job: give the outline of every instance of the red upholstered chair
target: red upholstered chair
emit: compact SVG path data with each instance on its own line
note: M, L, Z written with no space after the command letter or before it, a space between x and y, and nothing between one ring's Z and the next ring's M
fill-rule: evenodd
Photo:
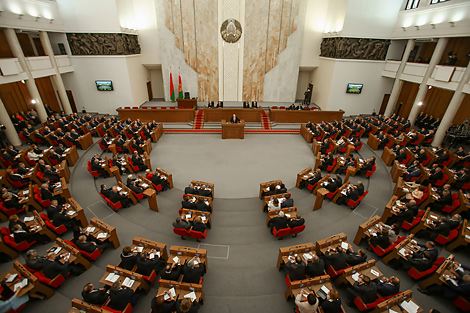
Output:
M161 109L168 109L165 107L161 107Z
M185 237L190 235L188 230L180 228L175 228L174 226L173 231L174 233L181 236L182 238L183 240L184 238Z
M444 172L443 177L440 181L439 179L435 184L435 186L443 186L448 180L449 178Z
M18 134L21 141L27 143L29 141L28 138L25 137L23 133L24 132L22 132L18 133Z
M277 109L277 106L273 106L272 109Z
M307 187L307 189L313 192L314 189L318 183L317 181L316 183L312 185L313 184L308 184Z
M24 304L19 307L20 308L15 309L11 308L7 311L5 312L8 313L19 313L26 305L26 303L24 303Z
M176 109L176 107L170 107L170 109Z
M124 109L131 109L131 107L124 107Z
M371 176L376 170L376 165L374 164L372 168L372 170L366 172L366 177L369 177L367 178L371 177Z
M157 276L157 274L155 270L152 270L152 271L149 276L142 275L144 279L145 280L150 284L152 284L155 280ZM202 280L202 277L201 278Z
M101 149L101 150L105 151L109 148L107 148L101 143L101 139L98 143Z
M454 305L463 312L470 312L470 301L461 296L458 296L453 302Z
M131 157L128 157L128 164L130 165L134 172L138 172L139 170L139 168L138 167L133 165Z
M12 208L10 209L6 208L3 202L4 201L0 201L0 211L2 211L6 216L17 215L22 212L26 210L22 208L20 209Z
M125 310L119 311L115 310L110 308L111 307L105 306L101 306L101 308L112 313L128 313L132 312L133 309L131 304L130 303L123 309Z
M189 236L196 239L198 241L200 241L200 239L205 239L207 235L207 229L205 229L204 232L195 231L193 230L189 230Z
M344 269L342 269L337 271L333 268L334 267L330 265L327 269L327 273L331 278L335 278L342 274L344 271Z
M460 226L450 231L447 237L444 237L444 236L440 234L436 237L434 241L442 245L444 245L457 238L459 232Z
M23 267L25 267L25 269L34 274L34 273L38 271L31 268L30 268L25 264L27 263L23 264Z
M426 154L426 160L420 163L424 166L427 166L428 164L431 160L431 156L430 156Z
M291 228L286 228L278 230L274 227L273 229L273 233L274 237L278 238L280 240L284 237L290 234Z
M282 109L286 109L286 107L284 106L280 106L281 111Z
M65 240L66 243L70 245L79 250L80 253L84 256L91 261L95 261L101 254L103 250L100 250L96 249L91 253L84 251L79 249L74 242L69 240Z
M24 157L24 158L29 165L33 167L36 165L36 161L31 160L27 155L27 153Z
M36 174L37 178L42 182L44 182L44 173L42 171L38 170Z
M443 257L438 257L430 269L421 272L417 270L417 269L413 267L409 269L407 273L413 278L413 279L418 280L427 276L435 272L440 265L445 261L445 258Z
M463 184L462 188L460 189L465 190L469 190L470 188L470 182Z
M459 200L458 193L453 193L452 196L452 204L451 206L447 205L443 207L441 211L445 212L446 213L450 213L457 209L461 204Z
M379 304L385 300L384 298L378 299L375 302L367 304L363 302L361 298L360 297L356 297L354 300L354 304L355 304L359 311L363 312L364 311L368 311L373 309Z
M157 109L157 107L151 107L151 109Z
M33 273L38 279L40 282L50 287L54 288L58 288L61 284L65 282L65 278L60 274L55 277L56 278L51 279L47 278L44 273L40 272Z
M333 161L332 165L331 166L327 166L326 171L331 172L334 168L335 167L337 162L337 158L336 157Z
M89 160L87 164L87 169L93 177L95 179L101 175L101 174L96 171L93 171L91 168L91 163Z
M451 156L448 157L450 158L446 161L444 161L438 164L442 167L444 167L444 166L448 167L453 160L453 157Z
M406 164L410 161L411 157L408 153L406 157L404 160L403 160L398 163L402 164Z
M355 147L355 151L360 151L363 145L363 141L362 143L361 141L359 145Z
M297 237L297 234L305 230L306 225L305 224L300 226L299 226L292 228L291 227L290 234L294 236L292 237Z
M12 166L10 167L15 167L20 163L17 161L8 161L6 160L2 157L0 157L0 159L6 167Z
M337 193L338 193L339 189L338 189L334 192L330 192L327 194L326 195L327 198L331 200L331 198L332 200Z
M366 191L358 200L354 201L351 199L348 200L347 205L352 209L356 208L367 194L368 194L368 191Z
M420 210L417 215L412 222L412 223L405 221L402 223L401 228L402 228L408 231L415 227L417 225L418 225L421 220L421 218L423 215L425 211L424 210Z
M326 149L326 154L328 154L328 153L333 151L334 150L334 146L331 144L329 144L329 146L327 150Z
M51 203L51 201L49 199L45 200L43 200L41 194L40 189L36 188L35 187L33 191L34 195L34 198L41 206L45 208L49 206Z
M289 288L291 284L292 281L289 274L286 274L285 280L287 288Z
M121 208L122 208L122 204L120 202L114 203L109 199L100 193L100 194L104 199L108 205L109 206L116 212Z
M7 227L1 227L0 231L3 236L3 240L7 245L11 247L15 250L21 252L26 250L36 243L36 241L29 243L27 241L23 241L19 243L15 242L13 235L12 235Z
M133 191L132 192L132 193L137 200L138 201L139 201L144 198L144 196L143 192L139 193L137 193Z
M22 189L22 187L29 185L29 182L22 183L19 181L12 181L8 175L7 180L13 187L20 189Z
M422 195L421 199L415 199L417 205L421 205L429 196L429 194L426 186L425 189L423 192L423 197Z
M380 257L385 255L386 254L387 254L393 250L395 246L406 238L406 236L401 236L403 237L399 237L396 242L390 245L387 249L383 249L382 247L378 246L370 246L372 247L374 252Z
M41 217L44 221L47 227L53 231L57 234L60 235L66 232L67 232L67 228L63 225L61 225L58 227L54 226L52 222L47 215L48 214L42 213L40 213Z

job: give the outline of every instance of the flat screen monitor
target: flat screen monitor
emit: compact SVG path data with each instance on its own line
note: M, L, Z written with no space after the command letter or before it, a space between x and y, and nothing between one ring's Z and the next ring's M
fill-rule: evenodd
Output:
M108 80L97 80L96 82L95 80L96 86L98 91L112 91L113 89L112 81Z
M363 84L352 83L348 83L346 93L356 94L360 94L362 92Z

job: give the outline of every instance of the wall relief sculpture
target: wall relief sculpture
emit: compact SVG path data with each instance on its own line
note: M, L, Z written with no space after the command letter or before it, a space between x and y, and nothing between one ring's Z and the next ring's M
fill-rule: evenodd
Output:
M140 54L141 51L137 35L124 34L120 33L67 33L67 38L73 55L123 55Z
M359 38L352 38L334 37L332 38L323 38L321 45L321 52L320 56L339 59L353 59L376 60L385 60L385 59L391 40Z

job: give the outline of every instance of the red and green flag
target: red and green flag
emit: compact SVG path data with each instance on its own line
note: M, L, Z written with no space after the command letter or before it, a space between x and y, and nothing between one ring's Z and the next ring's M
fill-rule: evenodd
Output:
M179 74L179 79L178 94L178 98L183 99L184 97L183 98L182 83L181 77Z
M175 95L173 83L172 76L171 72L170 74L170 97L171 101L175 101Z

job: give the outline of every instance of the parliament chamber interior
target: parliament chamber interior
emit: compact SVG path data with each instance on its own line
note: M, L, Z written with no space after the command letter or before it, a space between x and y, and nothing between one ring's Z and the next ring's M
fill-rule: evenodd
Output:
M304 313L373 312L470 312L470 222L470 2L463 0L196 0L0 0L0 259L0 312L128 313L133 312L297 312Z

